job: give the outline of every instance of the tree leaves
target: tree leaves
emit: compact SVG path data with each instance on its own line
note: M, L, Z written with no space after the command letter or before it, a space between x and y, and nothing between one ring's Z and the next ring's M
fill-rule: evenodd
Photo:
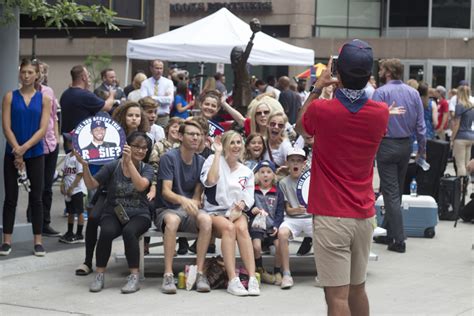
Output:
M74 1L70 0L59 0L53 4L49 4L44 0L0 0L0 26L15 22L14 8L18 7L21 13L29 15L33 21L41 17L45 22L46 27L54 26L58 29L65 29L67 31L70 24L76 25L88 21L94 22L95 24L104 26L105 30L110 30L119 31L120 29L113 23L113 19L116 14L114 11L99 5L95 5L87 6L78 4Z

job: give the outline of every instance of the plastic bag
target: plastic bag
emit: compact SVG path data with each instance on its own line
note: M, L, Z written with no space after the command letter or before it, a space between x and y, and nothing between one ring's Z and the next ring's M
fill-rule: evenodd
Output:
M187 265L186 268L185 272L186 274L186 290L189 291L192 289L195 283L197 275L197 266L195 265Z
M252 228L261 230L265 231L267 227L266 222L266 216L262 215L264 214L259 213L254 219L252 223Z
M242 211L238 210L234 204L225 214L225 217L229 218L230 221L233 222L239 218L242 214Z

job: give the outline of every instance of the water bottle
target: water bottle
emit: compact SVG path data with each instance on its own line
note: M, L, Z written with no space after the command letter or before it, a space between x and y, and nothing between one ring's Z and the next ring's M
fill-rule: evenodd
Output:
M418 144L417 140L415 140L412 145L412 156L416 156L418 152Z
M410 184L410 194L412 197L416 197L417 195L417 183L415 178L414 177Z

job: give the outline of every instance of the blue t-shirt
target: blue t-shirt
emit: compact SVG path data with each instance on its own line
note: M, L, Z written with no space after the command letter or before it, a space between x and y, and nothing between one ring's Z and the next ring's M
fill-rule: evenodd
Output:
M35 92L28 106L26 104L19 90L14 90L12 94L11 109L11 129L19 145L23 145L25 143L39 130L43 106L42 102L43 96L41 92ZM23 156L24 159L32 158L43 155L43 142L41 139L37 144L33 145ZM12 148L8 142L6 144L5 154L12 156Z
M474 140L474 128L473 130L474 122L474 108L466 108L461 104L457 104L455 111L455 116L460 118L460 124L458 132L455 139Z
M182 95L176 95L173 103L174 104L173 109L171 115L171 117L178 117L183 119L187 119L189 116L189 112L190 111L186 110L182 112L179 112L176 106L177 104L181 103L183 108L184 107L187 106L188 103Z
M204 158L197 154L194 154L192 163L189 165L185 164L181 157L180 148L175 148L170 150L161 157L160 162L158 176L158 180L170 180L173 182L172 187L172 191L177 194L189 198L193 197L196 184L200 183L200 173L204 162ZM180 205L173 205L162 198L162 181L158 181L156 199L157 207L163 207L177 209Z
M60 99L62 120L61 133L67 133L73 130L82 121L92 116L94 116L103 108L105 101L86 89L71 87L64 91Z

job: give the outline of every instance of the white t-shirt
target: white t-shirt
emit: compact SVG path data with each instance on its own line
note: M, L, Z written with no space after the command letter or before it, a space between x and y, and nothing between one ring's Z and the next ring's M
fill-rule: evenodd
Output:
M457 97L456 95L452 97L451 98L449 101L449 111L451 112L455 112L457 103ZM469 97L470 102L474 104L474 97L472 96Z
M147 135L150 137L153 142L154 143L155 143L165 138L165 134L164 129L160 126L156 124L153 124L151 127L149 132L147 132Z
M65 157L62 169L64 185L66 190L70 187L75 179L77 174L83 173L83 169L82 165L77 161L76 157L71 154L73 153L68 153ZM72 195L76 194L80 192L86 194L87 190L83 179L81 179L77 186L73 190Z
M273 161L277 166L282 166L285 164L286 160L287 153L292 149L292 145L288 139L285 139L280 145L277 149L271 149L271 150ZM269 148L267 148L267 150L264 155L264 159L267 160L271 160L268 152Z
M206 182L207 176L215 156L211 154L205 161L201 171L200 179L205 188L205 193L204 210L211 212L221 210L226 210L232 207L234 203L243 200L248 208L252 207L254 203L254 174L249 168L238 162L238 168L232 172L224 158L221 155L219 166L219 178L216 185L212 187L205 184ZM216 189L212 190L213 187Z

